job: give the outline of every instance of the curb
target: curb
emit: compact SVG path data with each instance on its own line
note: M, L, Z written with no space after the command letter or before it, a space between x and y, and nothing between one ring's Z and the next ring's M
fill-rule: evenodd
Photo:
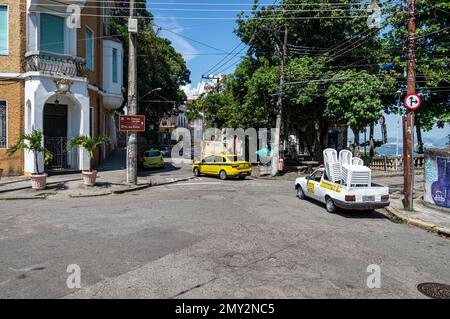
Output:
M131 187L133 188L127 188L119 190L112 191L112 194L121 194L146 189L152 186L153 185L149 183L141 186Z
M70 194L69 197L72 198L82 198L99 197L106 196L114 194L111 192L104 192L106 193L94 194L78 194L74 195Z
M429 232L437 234L450 239L450 228L442 227L429 223L423 221L419 219L411 218L402 216L397 210L390 206L386 207L385 206L385 210L389 213L388 214L392 215L401 220L407 224L413 226L423 229Z
M42 196L26 196L8 197L0 197L0 200L6 201L21 200L32 200L39 199L43 200L47 199L48 196L43 195L45 196L40 195Z

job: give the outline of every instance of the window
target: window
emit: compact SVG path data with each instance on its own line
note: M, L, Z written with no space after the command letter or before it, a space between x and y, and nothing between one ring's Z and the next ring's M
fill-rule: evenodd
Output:
M316 182L320 182L322 178L323 174L323 171L319 171L321 170L317 171L313 174L313 176L312 174L310 179Z
M0 101L0 148L6 148L7 146L7 108L6 101Z
M1 5L0 8L0 55L8 55L8 7L6 6Z
M147 151L145 154L145 157L151 158L153 157L157 157L161 156L161 152L160 151L152 150L151 151Z
M112 79L113 83L118 83L118 50L115 48L113 48L112 51Z
M94 69L94 33L90 29L86 28L85 45L86 54L85 56L87 69L91 71L95 70Z
M65 53L64 46L64 29L65 19L62 17L41 13L40 16L40 50L43 51L56 53L63 54Z

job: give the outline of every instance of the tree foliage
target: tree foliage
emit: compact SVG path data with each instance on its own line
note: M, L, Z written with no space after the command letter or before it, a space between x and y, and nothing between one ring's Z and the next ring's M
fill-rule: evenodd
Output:
M190 72L182 55L173 48L170 41L158 35L159 30L155 31L152 22L152 15L146 10L145 3L141 2L136 2L137 7L136 14L139 18L139 30L137 38L137 57L138 87L139 97L148 96L139 102L139 110L147 116L147 120L155 125L164 114L173 110L173 103L162 102L158 103L148 101L175 101L175 104L180 104L186 100L186 95L179 87L190 83ZM113 33L118 35L124 45L125 50L124 63L124 86L128 87L128 34L127 19L121 17L129 16L128 2L117 3L118 7L111 22L111 28ZM147 94L156 88L161 88L161 91Z

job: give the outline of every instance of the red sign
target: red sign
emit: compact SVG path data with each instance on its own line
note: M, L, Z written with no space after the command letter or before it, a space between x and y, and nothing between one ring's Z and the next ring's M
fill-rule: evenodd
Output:
M119 117L119 130L122 131L129 131L144 132L145 130L145 116L141 115L135 115L137 116L129 115L124 115Z
M422 101L419 95L413 94L411 94L406 96L404 102L405 106L408 110L413 111L417 110L420 106L422 102Z

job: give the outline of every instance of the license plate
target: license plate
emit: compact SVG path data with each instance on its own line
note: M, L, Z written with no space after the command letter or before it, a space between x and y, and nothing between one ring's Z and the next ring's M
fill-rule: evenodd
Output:
M364 202L371 202L375 201L375 196L363 196L362 198Z

